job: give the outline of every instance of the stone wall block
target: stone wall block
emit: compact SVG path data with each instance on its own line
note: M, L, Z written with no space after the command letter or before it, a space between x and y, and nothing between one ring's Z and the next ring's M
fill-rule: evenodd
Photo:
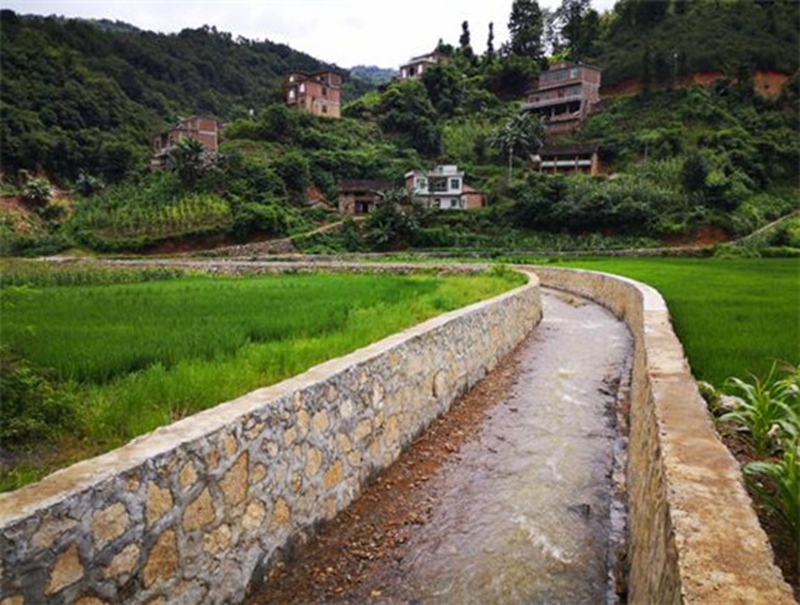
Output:
M169 580L173 578L178 570L178 564L179 560L176 533L171 529L163 532L147 554L147 559L142 572L142 581L145 588L149 587L159 580Z
M172 510L174 504L172 495L169 489L160 487L154 482L148 482L147 493L147 500L145 509L146 513L146 528L151 528L155 522L162 518L166 514Z
M85 573L84 566L80 558L79 551L77 545L73 544L57 556L54 564L50 572L45 590L45 594L49 596L57 593L69 586L74 584L83 578Z
M232 508L244 501L248 491L249 463L249 456L248 452L243 452L236 460L220 481L219 484L223 497L226 508Z
M215 506L208 488L205 488L187 507L184 512L182 522L184 531L193 531L204 527L214 522L216 518Z
M118 502L107 507L95 514L92 523L92 529L96 547L100 550L115 539L121 536L130 526L131 520L127 510L123 504Z

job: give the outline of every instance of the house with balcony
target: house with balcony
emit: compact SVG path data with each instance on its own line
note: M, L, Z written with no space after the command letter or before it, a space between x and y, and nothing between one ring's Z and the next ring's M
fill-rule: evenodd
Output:
M411 193L413 197L421 201L426 207L436 209L456 209L463 210L482 207L486 205L486 195L464 184L464 171L459 171L457 165L440 165L429 171L410 171L405 176L405 187Z
M426 70L446 60L447 56L435 49L433 52L414 57L407 63L400 66L400 79L416 79L421 78Z
M561 62L551 66L547 71L541 73L532 90L528 93L527 102L523 107L524 110L534 112L543 117L547 134L556 135L577 128L600 101L601 70L597 67L571 62Z
M297 107L302 110L324 117L341 118L341 93L342 75L333 71L323 71L310 74L300 72L294 72L289 75L285 83L285 98L287 105Z
M203 159L208 162L216 159L218 152L220 123L215 118L194 115L179 121L171 129L156 136L153 140L153 157L150 165L157 170L166 167L170 155L179 141L188 138L195 139L203 145L204 151Z
M560 174L579 173L588 174L592 176L599 174L600 170L599 149L595 144L575 146L546 146L540 149L538 153L531 158L535 169L543 173Z
M352 216L359 216L366 215L374 211L377 205L383 198L385 192L397 187L392 181L370 180L344 180L338 184L338 209L341 214Z

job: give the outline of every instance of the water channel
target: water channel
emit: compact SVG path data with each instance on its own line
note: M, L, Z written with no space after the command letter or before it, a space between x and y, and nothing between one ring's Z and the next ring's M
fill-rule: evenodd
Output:
M633 343L625 326L601 306L568 295L543 291L544 319L518 351L519 366L515 382L504 392L494 393L498 401L473 437L461 447L457 458L439 468L432 478L437 496L425 522L409 535L402 559L393 562L392 585L383 584L371 602L429 605L448 604L556 605L600 604L608 602L609 546L614 487L612 478L617 440L616 419L617 386L628 365ZM340 594L333 602L346 603L361 602L352 595Z

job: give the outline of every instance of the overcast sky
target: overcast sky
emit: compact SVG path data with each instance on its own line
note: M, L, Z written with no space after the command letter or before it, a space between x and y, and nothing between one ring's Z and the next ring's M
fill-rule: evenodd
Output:
M346 68L361 64L395 68L412 57L432 51L441 37L445 43L458 45L463 20L468 22L472 46L478 52L485 51L490 21L494 23L494 45L497 49L508 37L507 25L513 0L274 0L0 0L0 6L22 14L30 14L120 20L146 30L168 33L208 25L237 36L259 41L266 39L291 46L316 58ZM600 11L611 9L615 0L592 0L593 7ZM556 8L561 0L538 0L541 7Z

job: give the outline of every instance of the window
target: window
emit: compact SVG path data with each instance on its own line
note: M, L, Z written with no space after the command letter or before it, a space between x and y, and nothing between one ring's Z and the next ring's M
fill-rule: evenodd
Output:
M570 78L572 79L577 78L578 74L578 70L577 68L574 68L570 69Z
M450 179L450 189L453 190L458 190L460 187L460 179L454 178L455 179Z
M322 94L323 96L327 96L327 88L323 86L322 89Z
M428 185L427 180L427 179L423 177L419 177L417 182L418 188L422 190L427 190Z
M306 88L305 83L301 83L299 89L300 92L303 93L305 92Z
M429 179L429 187L431 191L436 192L447 192L448 188L448 181L446 177L438 177Z
M323 114L328 112L328 106L326 105L322 105L321 109Z

